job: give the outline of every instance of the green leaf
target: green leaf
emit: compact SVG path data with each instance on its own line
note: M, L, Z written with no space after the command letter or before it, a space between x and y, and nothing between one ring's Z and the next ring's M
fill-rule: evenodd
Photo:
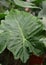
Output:
M45 37L40 39L42 40L40 41L44 41L43 42L46 48L46 38Z
M43 29L46 30L46 1L43 1L42 6L43 8L39 13L38 17L42 18L42 21L41 21L43 25Z
M3 6L4 6L8 8L9 6L9 5L8 1L4 0L0 0L0 4Z
M2 65L1 63L0 65Z
M34 2L36 0L30 0L30 2Z
M28 60L30 55L32 52L36 55L43 53L44 47L44 45L42 41L40 41L40 40L42 36L43 35L39 35L41 32L43 28L43 26L38 18L34 16L29 13L23 11L13 10L11 11L10 12L7 16L6 16L4 21L1 22L3 23L1 23L3 27L1 28L4 30L9 32L9 36L8 41L6 39L7 43L7 47L13 54L15 59L19 59L20 58L24 63ZM2 34L2 36L3 36L3 35Z
M38 8L40 7L36 7L33 3L21 1L22 0L14 0L15 4L22 7L34 8Z
M6 14L2 13L0 13L0 20L4 18L5 18Z
M0 53L2 53L6 47L7 43L8 36L8 32L3 31L5 30L0 30Z
M46 17L43 17L42 21L41 21L44 27L43 28L45 31L46 29Z
M46 0L42 2L42 7L41 11L40 11L38 16L41 17L46 17Z

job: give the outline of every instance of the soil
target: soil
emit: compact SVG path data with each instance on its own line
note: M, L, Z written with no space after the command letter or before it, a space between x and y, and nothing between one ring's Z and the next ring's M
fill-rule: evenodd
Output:
M25 63L23 63L19 60L15 60L13 56L13 55L9 50L5 49L6 50L2 52L4 53L0 54L0 63L3 65L29 65L29 64L28 60L29 61L28 59L27 63L23 64Z
M21 60L20 59L16 60L14 58L13 54L7 49L6 48L3 52L3 53L0 54L0 63L3 65L35 65L33 64L37 65L34 63L38 63L38 65L42 65L39 63L43 63L41 64L45 63L43 64L46 65L45 62L46 64L46 57L44 63L41 57L39 57L32 55L29 59L25 64L21 62Z

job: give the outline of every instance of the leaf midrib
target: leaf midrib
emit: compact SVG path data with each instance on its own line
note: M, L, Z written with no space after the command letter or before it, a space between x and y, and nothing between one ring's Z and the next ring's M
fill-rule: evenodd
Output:
M25 38L21 27L18 21L17 20L16 18L16 22L20 31L21 35L23 39L23 43L26 41L26 38ZM24 45L25 44L23 44L23 45Z

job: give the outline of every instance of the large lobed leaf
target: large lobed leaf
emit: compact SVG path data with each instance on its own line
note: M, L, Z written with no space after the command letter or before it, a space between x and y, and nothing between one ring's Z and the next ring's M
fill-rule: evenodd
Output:
M38 16L40 17L44 17L45 16L46 18L46 0L42 2L42 7L41 11L40 11Z
M5 20L1 22L2 30L4 30L4 31L8 31L9 35L8 35L8 38L6 40L7 41L7 44L6 45L7 47L13 53L15 59L19 59L20 58L25 63L28 59L30 55L32 52L37 55L43 53L44 50L44 45L42 41L39 40L42 38L42 35L41 35L42 29L43 29L43 26L39 20L39 19L29 13L23 11L14 10L10 11L10 13L5 17ZM2 44L4 43L5 44L5 40L3 40ZM4 38L5 39L5 36L7 37L7 35L4 36L4 35L2 35ZM0 44L1 44L1 41ZM8 39L8 41L7 40ZM0 27L1 28L1 27ZM1 37L1 36L0 36ZM2 38L1 38L2 39Z

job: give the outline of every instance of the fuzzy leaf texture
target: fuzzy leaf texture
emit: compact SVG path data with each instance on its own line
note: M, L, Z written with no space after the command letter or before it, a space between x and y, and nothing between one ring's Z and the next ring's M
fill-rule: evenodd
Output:
M4 45L2 46L3 49L3 46L5 46L5 40L8 41L6 42L6 47L7 47L7 49L9 49L13 53L15 59L21 59L23 63L24 62L25 63L29 59L30 54L33 52L35 55L39 55L42 54L44 52L44 44L43 41L40 41L40 39L42 38L41 32L42 32L43 26L38 18L32 15L31 14L23 11L13 10L8 13L8 15L5 17L5 20L1 21L0 29L4 30L4 31L8 31L8 38L5 39L5 36L7 37L7 35L5 34L6 32L3 33L3 34L1 32L2 36L0 36L1 39L2 39L3 42L0 41L0 47L3 43ZM4 34L6 35L4 36ZM2 38L1 37L2 37ZM3 39L4 38L4 39ZM5 40L4 40L5 39ZM8 40L7 40L8 39ZM0 48L1 48L1 47Z

